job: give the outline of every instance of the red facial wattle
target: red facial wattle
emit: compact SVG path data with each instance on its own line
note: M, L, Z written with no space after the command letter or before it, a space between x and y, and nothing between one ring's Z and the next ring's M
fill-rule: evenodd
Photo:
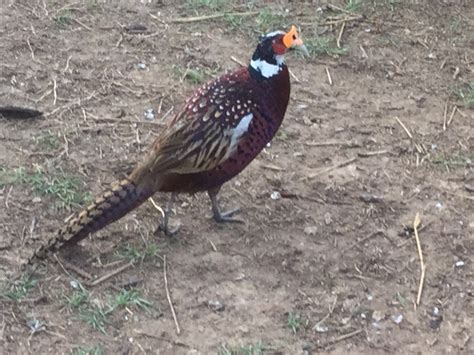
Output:
M272 48L275 54L278 55L282 55L286 53L287 52L287 48L285 47L283 43L279 43L277 42L272 44Z

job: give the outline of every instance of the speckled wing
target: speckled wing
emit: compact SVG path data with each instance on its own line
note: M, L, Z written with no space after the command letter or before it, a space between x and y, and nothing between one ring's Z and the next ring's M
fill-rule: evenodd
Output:
M175 116L166 130L154 143L153 152L150 156L152 161L147 162L153 171L163 173L167 172L172 173L187 174L211 170L227 159L237 147L239 141L248 130L254 115L252 111L256 110L258 105L252 98L252 90L243 86L237 74L230 74L206 85L199 89L187 102L183 110Z

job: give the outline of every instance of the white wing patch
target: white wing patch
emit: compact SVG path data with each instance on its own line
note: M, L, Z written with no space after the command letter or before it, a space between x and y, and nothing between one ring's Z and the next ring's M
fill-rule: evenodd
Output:
M236 127L233 129L231 139L229 151L228 155L235 151L239 142L240 138L247 132L254 114L250 113L242 117L242 118Z
M270 38L268 37L273 37L280 34L284 35L286 33L282 31L272 31L274 32L270 32L265 35L265 37Z
M251 60L250 64L255 70L260 72L263 77L268 78L269 78L277 74L281 69L281 64L277 64L277 65L266 62L265 60L258 59L256 60Z

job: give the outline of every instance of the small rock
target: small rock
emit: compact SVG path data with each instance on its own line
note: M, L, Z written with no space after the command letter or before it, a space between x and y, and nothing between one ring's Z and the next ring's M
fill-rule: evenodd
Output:
M385 314L382 312L378 310L375 310L372 314L372 318L375 322L379 322L385 319Z
M304 233L308 235L313 236L317 234L318 228L317 226L306 226L304 229Z
M430 53L427 55L428 59L436 59L437 58L435 54L431 52L432 53Z
M247 326L244 325L240 325L238 329L244 334L248 334L250 330L249 329Z
M441 202L437 202L435 205L435 208L438 210L440 210L444 208L443 204Z
M71 280L70 282L70 286L74 289L79 289L80 287L80 286L79 282L75 280Z
M220 301L216 300L209 300L207 303L209 308L214 311L217 312L223 311L225 308L225 307Z
M240 281L244 279L245 279L245 274L243 273L239 273L239 275L238 273L234 279L234 281Z
M35 196L32 200L33 203L40 203L42 201L41 197L36 196L36 198Z
M270 196L272 200L279 200L281 197L281 193L277 191L273 191Z
M370 203L379 203L383 201L383 196L372 194L366 193L362 193L359 197L363 202Z
M138 63L137 66L138 69L145 70L146 68L146 64L144 63Z
M151 108L147 109L144 113L144 115L145 119L150 120L150 121L155 119L155 111L152 109Z
M332 218L330 213L328 212L327 211L324 215L324 220L326 225L328 225L332 223Z
M437 329L440 327L442 320L443 322L443 317L438 307L433 307L432 312L431 310L430 318L428 322L429 326L433 329Z
M367 299L368 301L372 301L374 297L373 296L372 294L368 294L367 297Z
M396 324L400 324L403 320L403 315L401 314L397 315L393 315L391 316L391 320Z
M325 325L323 324L317 323L313 328L315 331L321 333L328 332L329 328Z
M465 262L461 260L460 260L455 263L455 267L458 267L459 268L464 266L465 264Z
M44 327L43 323L35 318L33 319L27 320L27 325L31 330L32 332L36 332L43 329Z

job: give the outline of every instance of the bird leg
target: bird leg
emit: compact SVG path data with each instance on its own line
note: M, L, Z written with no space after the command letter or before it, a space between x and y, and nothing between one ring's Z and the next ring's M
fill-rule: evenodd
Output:
M179 225L171 229L169 227L169 217L172 211L172 209L177 193L172 193L171 196L166 205L164 213L164 217L162 221L158 227L157 231L162 231L165 235L170 236L171 236L175 235L177 231L178 231L180 226Z
M240 208L236 208L222 213L217 200L217 195L220 189L220 187L214 189L208 190L208 194L211 201L213 216L214 220L219 223L229 222L244 223L246 222L244 220L236 217L232 217L236 212L240 211Z

